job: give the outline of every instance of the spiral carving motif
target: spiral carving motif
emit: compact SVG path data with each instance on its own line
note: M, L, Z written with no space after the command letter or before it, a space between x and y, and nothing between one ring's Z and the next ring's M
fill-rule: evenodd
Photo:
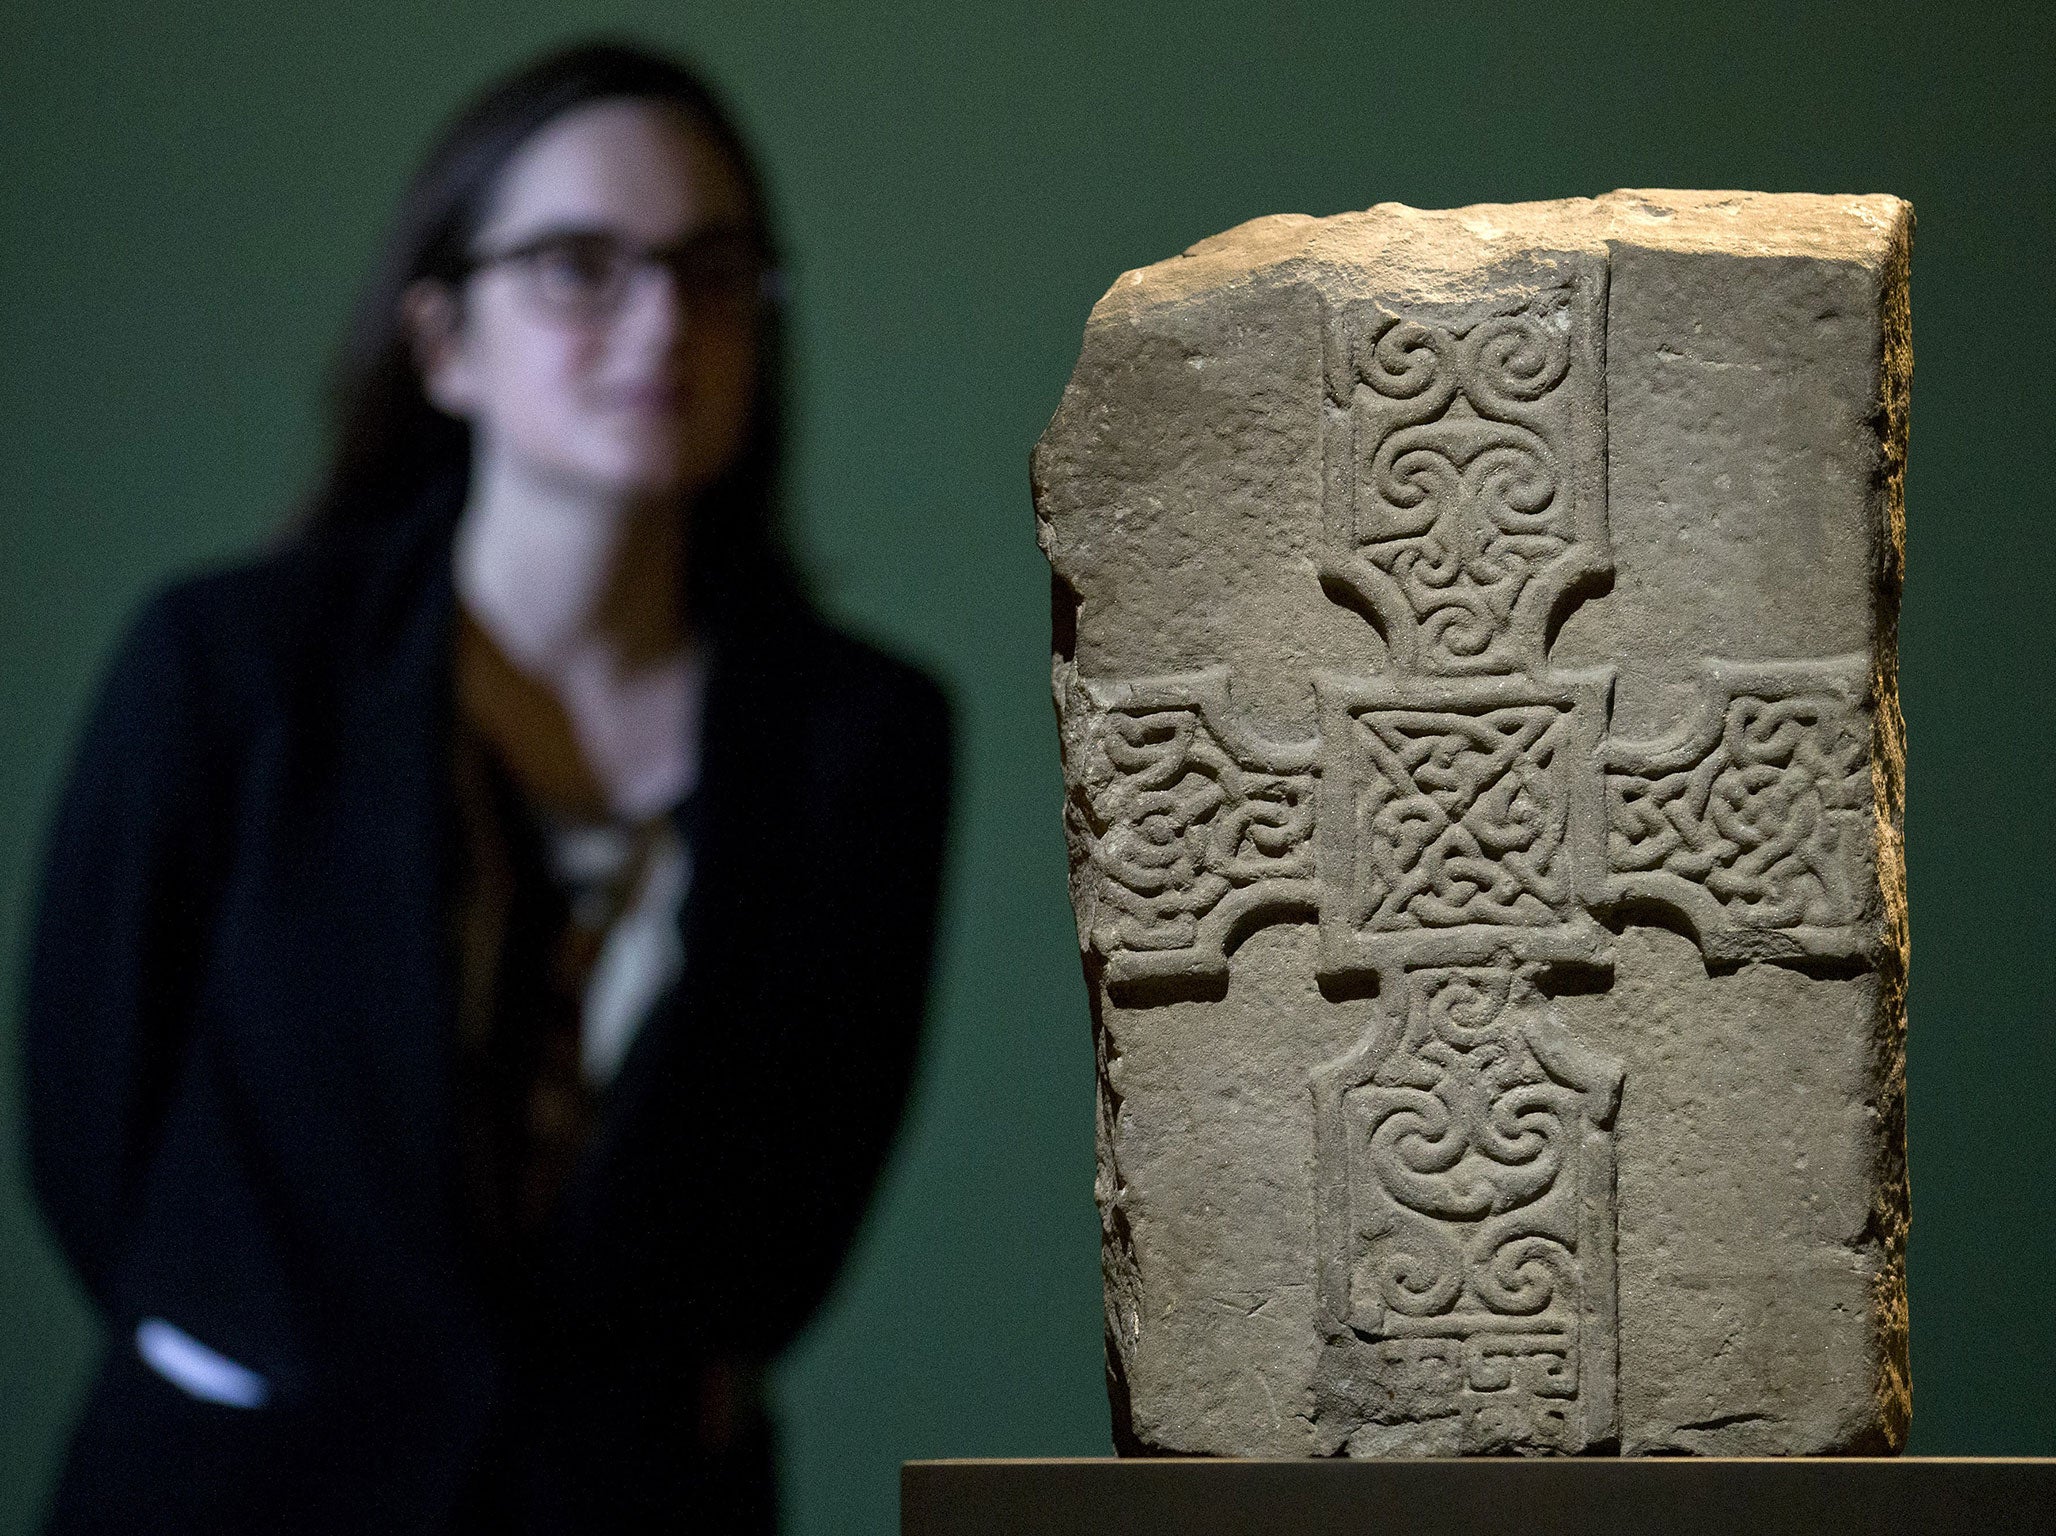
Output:
M1553 396L1571 372L1572 352L1568 299L1560 293L1519 314L1494 316L1457 330L1408 317L1387 318L1358 351L1349 539L1368 566L1378 602L1418 648L1416 664L1431 670L1506 670L1539 646L1538 620L1524 600L1539 573L1564 562L1585 535L1570 503L1564 466L1566 419Z
M1316 1083L1317 1102L1330 1104L1326 1133L1348 1145L1325 1152L1347 1162L1348 1279L1340 1313L1390 1400L1385 1422L1461 1415L1469 1450L1517 1445L1578 1450L1585 1425L1606 1420L1604 1403L1580 1417L1567 1409L1586 1383L1610 1392L1612 1263L1610 1218L1611 1122L1618 1100L1621 1066L1576 1045L1527 975L1507 965L1420 969L1404 978L1405 1013Z

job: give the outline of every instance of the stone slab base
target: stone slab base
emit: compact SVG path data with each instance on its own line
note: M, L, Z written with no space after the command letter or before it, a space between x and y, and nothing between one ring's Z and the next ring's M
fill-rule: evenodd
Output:
M1884 1536L1904 1533L2047 1530L2056 1506L2056 1458L1747 1459L1567 1459L1282 1460L1078 1459L910 1461L902 1465L902 1536L1346 1536L1442 1536L1461 1531L1517 1531L1522 1536L1595 1536L1600 1533L1849 1533Z

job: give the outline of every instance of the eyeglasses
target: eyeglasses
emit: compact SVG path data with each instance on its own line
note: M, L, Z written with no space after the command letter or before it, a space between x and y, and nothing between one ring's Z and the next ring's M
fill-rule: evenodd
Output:
M561 230L548 232L506 249L474 256L464 267L465 275L495 266L510 266L519 273L539 307L553 314L580 322L603 321L619 313L640 273L653 269L668 271L687 307L696 313L741 316L780 296L779 277L756 235L743 228L715 228L661 247L644 245L603 230Z

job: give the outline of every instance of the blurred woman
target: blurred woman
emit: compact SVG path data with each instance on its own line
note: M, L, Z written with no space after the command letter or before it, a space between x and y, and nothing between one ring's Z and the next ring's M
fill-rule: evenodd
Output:
M303 526L255 564L176 585L146 607L119 650L79 749L50 845L23 1015L31 1169L46 1218L107 1325L110 1346L73 1441L52 1520L57 1531L738 1531L773 1527L771 1438L756 1381L831 1285L896 1127L913 1061L934 925L950 757L945 707L931 681L825 625L809 606L778 536L780 283L763 189L731 121L685 68L632 48L589 45L548 58L492 89L454 122L409 190L341 360L333 464Z

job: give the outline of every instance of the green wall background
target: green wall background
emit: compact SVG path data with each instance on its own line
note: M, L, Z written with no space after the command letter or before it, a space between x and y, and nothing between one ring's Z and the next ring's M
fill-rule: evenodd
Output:
M798 262L799 528L833 610L950 678L963 711L962 808L930 1053L900 1153L844 1286L777 1378L788 1426L788 1525L803 1533L895 1530L897 1461L917 1455L1104 1454L1088 1027L1065 899L1046 659L1047 578L1031 534L1025 458L1066 381L1088 307L1116 275L1260 213L1560 197L1634 185L1899 192L1918 207L1910 573L1903 636L1911 763L1914 1450L1930 1454L2055 1452L2056 1052L2051 982L2051 484L2056 30L2048 7L1290 5L569 3L133 4L12 0L0 25L0 719L0 982L11 1000L39 831L84 700L122 616L155 582L263 539L316 467L316 376L399 185L437 121L479 82L543 45L596 28L632 30L700 57L760 143ZM0 1171L0 1532L29 1528L91 1357L91 1324L26 1207L11 1133ZM0 1075L12 1129L12 1055Z

